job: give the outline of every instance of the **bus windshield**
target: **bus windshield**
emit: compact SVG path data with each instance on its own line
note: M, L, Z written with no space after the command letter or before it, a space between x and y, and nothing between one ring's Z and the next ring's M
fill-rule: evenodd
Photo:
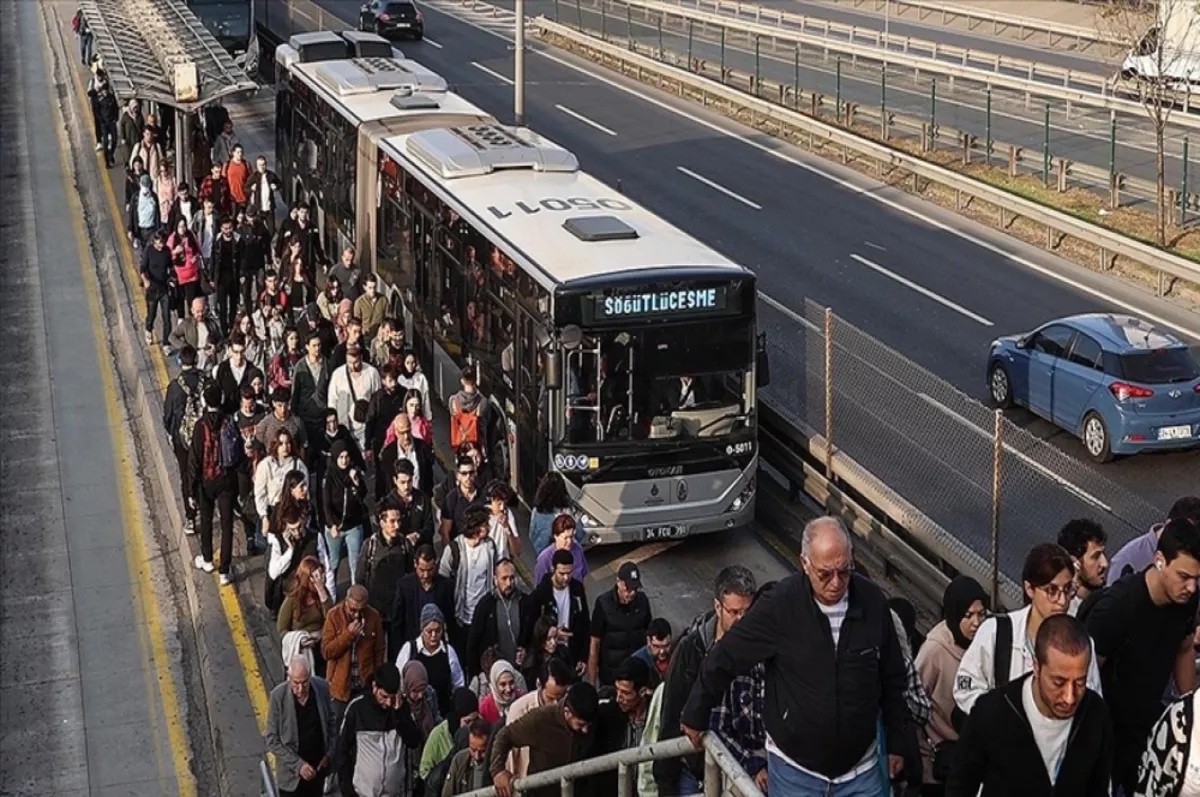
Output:
M566 384L567 442L574 444L599 443L629 440L671 440L721 437L749 425L753 401L748 381L754 357L754 319L736 318L731 320L641 325L635 329L585 332L582 344L567 354Z

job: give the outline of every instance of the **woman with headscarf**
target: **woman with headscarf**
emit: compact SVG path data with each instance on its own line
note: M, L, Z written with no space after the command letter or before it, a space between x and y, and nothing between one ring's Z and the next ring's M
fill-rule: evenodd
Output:
M415 725L421 731L422 745L406 750L406 772L411 786L401 794L423 793L423 784L417 783L419 764L422 759L424 744L440 720L436 696L429 683L427 671L421 662L411 659L401 668L401 689Z
M491 690L489 695L480 702L479 711L480 717L495 727L506 718L509 707L523 694L518 681L519 675L515 667L503 658L493 662L489 675Z
M916 658L918 675L933 705L926 734L921 734L921 751L924 767L924 784L920 793L937 797L942 795L962 721L966 718L957 707L954 698L954 683L961 659L988 614L988 597L981 585L971 577L959 576L948 585L943 596L943 620L930 631Z
M421 778L427 779L432 770L444 761L448 761L459 748L458 741L463 735L459 732L479 715L479 700L469 688L461 687L455 690L452 697L451 708L445 720L438 724L429 735L423 750L418 773Z
M357 561L362 544L367 509L364 502L366 491L366 478L353 461L352 454L345 440L337 439L331 445L329 458L322 484L322 493L325 525L324 536L328 560L325 574L327 590L336 595L336 579L344 542L348 552L350 581L354 583Z
M353 303L347 298L342 298L337 305L337 313L334 322L337 343L345 343L348 337L348 327L350 322L353 317Z

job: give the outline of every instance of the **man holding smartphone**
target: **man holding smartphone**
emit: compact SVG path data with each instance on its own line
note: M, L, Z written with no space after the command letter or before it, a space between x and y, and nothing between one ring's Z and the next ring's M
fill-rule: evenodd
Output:
M351 702L345 714L338 743L339 783L343 797L364 797L368 795L400 795L406 779L406 763L408 751L424 745L424 736L414 721L401 684L401 673L394 664L387 663L380 666L366 681L367 692Z

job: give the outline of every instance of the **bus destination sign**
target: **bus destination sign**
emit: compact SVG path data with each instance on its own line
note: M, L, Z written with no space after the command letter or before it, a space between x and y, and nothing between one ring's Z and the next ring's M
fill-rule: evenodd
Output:
M727 295L725 286L682 289L594 297L594 320L613 320L627 318L669 317L723 312L726 308Z

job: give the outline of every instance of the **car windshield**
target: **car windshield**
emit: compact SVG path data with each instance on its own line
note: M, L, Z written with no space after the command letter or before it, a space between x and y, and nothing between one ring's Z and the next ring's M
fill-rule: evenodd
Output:
M567 419L568 441L575 444L621 440L707 438L723 436L747 425L753 398L748 396L746 380L753 361L754 345L753 321L747 318L715 323L660 324L635 330L585 333L583 344L567 356Z
M1154 384L1188 382L1200 376L1200 364L1190 351L1182 346L1121 355L1120 360L1122 377L1130 381L1139 383Z

